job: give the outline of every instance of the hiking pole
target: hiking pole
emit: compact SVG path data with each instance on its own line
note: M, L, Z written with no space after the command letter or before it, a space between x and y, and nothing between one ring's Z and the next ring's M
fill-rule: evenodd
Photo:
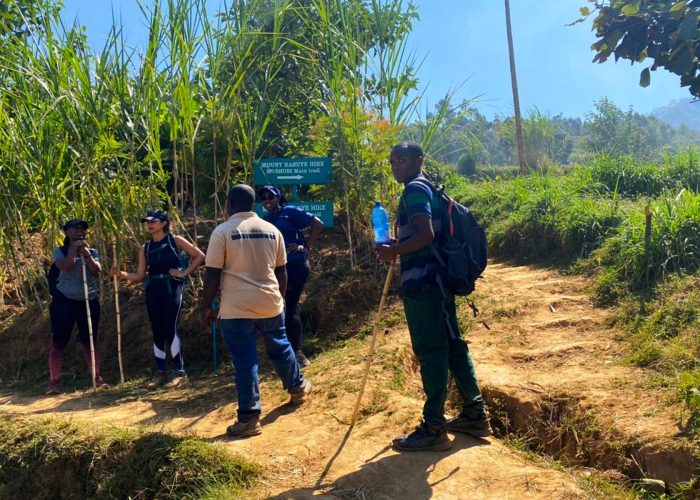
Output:
M117 342L117 348L118 360L120 375L120 384L124 386L124 376L122 356L121 327L120 307L118 289L118 277L113 275L114 290L114 294L116 314ZM116 241L112 240L112 245L114 264L115 268L119 269L116 245Z
M212 338L213 343L212 358L212 368L214 375L217 375L217 321L213 321L211 326ZM212 310L216 311L217 305L216 299L212 303Z
M95 351L93 335L93 330L88 290L87 279L87 263L84 256L81 258L82 262L82 266L83 284L87 316L88 329L90 345L91 364L93 391L96 391L96 372Z
M388 294L388 291L393 277L396 259L391 261L384 285L379 307L374 320L373 327L373 333L371 341L360 390L352 415L350 426L351 429L356 422L369 373L373 358L375 346L379 331L379 323Z

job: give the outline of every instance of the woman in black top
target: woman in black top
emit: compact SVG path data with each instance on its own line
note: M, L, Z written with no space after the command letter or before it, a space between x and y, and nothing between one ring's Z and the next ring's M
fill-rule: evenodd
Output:
M151 235L151 240L143 245L139 253L136 273L127 273L113 267L110 274L127 280L133 284L146 280L146 302L153 335L153 346L156 364L154 380L158 386L166 383L166 345L169 345L175 371L174 383L185 376L183 356L181 350L181 342L177 332L177 323L182 303L182 293L184 278L197 269L204 262L205 254L182 237L172 235L169 230L169 218L167 212L160 210L150 211L142 221ZM180 270L180 255L182 251L189 256L189 265L184 269Z

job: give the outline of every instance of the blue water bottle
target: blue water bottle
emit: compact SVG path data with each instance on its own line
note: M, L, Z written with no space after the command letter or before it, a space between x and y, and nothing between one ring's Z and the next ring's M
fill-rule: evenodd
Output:
M376 201L375 206L372 212L372 220L375 237L375 244L378 245L389 244L391 240L390 236L388 215L385 209L381 205L381 201Z

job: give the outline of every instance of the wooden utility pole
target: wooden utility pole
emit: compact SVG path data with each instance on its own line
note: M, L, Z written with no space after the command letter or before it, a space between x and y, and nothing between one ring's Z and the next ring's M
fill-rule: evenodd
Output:
M510 12L510 7L509 0L505 0L505 7L507 34L509 54L511 78L514 107L514 113L516 129L516 136L518 156L519 166L519 175L524 175L526 170L524 156L524 149L521 118L518 89L515 61L511 23Z

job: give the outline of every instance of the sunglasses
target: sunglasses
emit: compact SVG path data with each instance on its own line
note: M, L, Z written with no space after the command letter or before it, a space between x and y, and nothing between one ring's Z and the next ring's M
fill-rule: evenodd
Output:
M275 196L271 194L263 194L265 195L261 195L260 197L262 201L268 201L276 199L276 196Z

